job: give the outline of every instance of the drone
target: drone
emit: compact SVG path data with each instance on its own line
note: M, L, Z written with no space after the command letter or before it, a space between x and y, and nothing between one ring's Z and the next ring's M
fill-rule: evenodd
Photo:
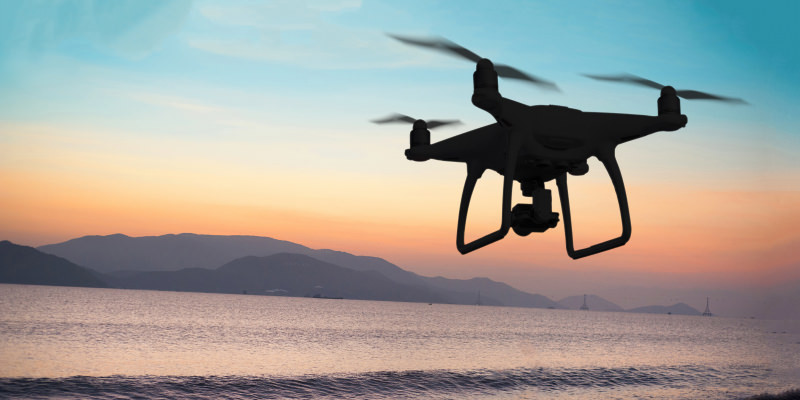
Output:
M504 238L511 229L522 237L534 232L542 233L557 226L560 215L552 211L552 195L544 183L555 179L563 214L567 254L574 260L623 246L631 238L631 220L625 188L614 150L619 145L657 132L678 130L686 126L688 118L680 112L680 98L691 100L699 99L746 104L745 100L690 90L679 90L630 74L608 75L584 75L591 79L640 85L660 90L656 116L597 112L588 112L557 105L526 105L502 96L498 88L498 77L521 80L548 90L560 90L556 84L506 65L496 64L449 40L442 38L413 38L390 34L389 36L403 43L455 55L476 63L473 79L474 90L471 100L473 105L489 113L497 122L430 144L430 129L460 122L456 120L422 120L399 114L371 121L377 123L404 122L414 124L410 134L410 147L404 152L407 159L420 162L430 160L467 163L467 174L461 197L456 236L457 248L461 254L467 254ZM622 235L582 249L574 249L567 175L580 176L589 172L588 160L595 156L604 166L612 182L619 208L622 225ZM488 168L503 176L501 220L500 228L466 244L464 236L469 207L476 182ZM520 181L522 196L531 198L530 202L511 206L513 181Z

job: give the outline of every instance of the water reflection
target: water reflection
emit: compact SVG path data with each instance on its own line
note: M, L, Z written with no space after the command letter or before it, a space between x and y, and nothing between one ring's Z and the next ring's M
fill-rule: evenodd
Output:
M186 376L282 376L356 374L396 371L597 371L661 371L667 375L683 369L698 376L709 371L778 369L789 375L799 370L798 352L800 337L796 332L778 335L765 331L759 321L720 318L509 308L233 295L10 285L0 285L0 377L48 377L129 375Z

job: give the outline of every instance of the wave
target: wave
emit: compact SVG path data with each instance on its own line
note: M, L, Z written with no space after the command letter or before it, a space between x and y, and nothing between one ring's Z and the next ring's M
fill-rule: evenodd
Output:
M544 392L576 389L606 389L630 386L662 388L715 385L722 380L739 379L757 379L763 377L766 371L748 367L736 368L724 371L703 366L683 365L684 366L569 369L538 368L460 371L444 370L422 371L376 372L349 374L289 376L113 376L101 377L79 376L60 378L0 378L0 397L17 398L57 398L174 399L190 398L195 399L253 399L361 398L380 399L411 398L442 398L491 396L509 392L534 390Z

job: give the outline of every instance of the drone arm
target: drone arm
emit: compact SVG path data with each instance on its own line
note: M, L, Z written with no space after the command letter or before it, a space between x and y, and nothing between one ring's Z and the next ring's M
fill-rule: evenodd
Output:
M619 237L599 243L583 249L574 250L571 219L566 174L559 175L556 180L559 191L560 200L565 223L564 225L567 251L569 256L574 259L580 258L595 254L621 246L628 242L631 236L631 222L626 193L620 170L614 155L614 149L610 148L600 152L597 157L604 165L612 181L616 194L619 206L622 223L622 233Z
M509 136L509 149L507 155L506 167L504 171L504 181L502 201L501 225L499 229L469 243L465 243L464 239L467 215L471 198L477 181L481 176L486 168L474 163L467 163L468 171L462 195L459 212L457 232L457 248L461 254L466 254L504 238L510 229L511 221L511 208L512 190L518 154L521 143L521 139L516 132L512 131Z

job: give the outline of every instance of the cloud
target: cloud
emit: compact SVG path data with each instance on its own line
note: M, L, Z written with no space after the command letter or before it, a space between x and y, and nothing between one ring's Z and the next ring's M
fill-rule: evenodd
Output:
M175 96L171 96L148 93L134 93L126 95L130 98L144 103L195 113L207 114L212 113L228 113L231 111L221 107L205 104L191 99Z
M0 3L0 53L19 55L31 55L52 50L65 41L73 39L84 40L102 49L109 50L119 55L136 58L144 56L154 49L164 38L178 30L189 11L191 4L190 0L124 0L114 1L92 0L58 0L54 1L13 1Z
M361 2L353 0L333 1L281 1L265 3L255 2L202 3L197 5L197 12L213 25L203 33L195 32L188 35L187 42L191 47L211 53L244 59L293 65L315 69L349 69L382 68L421 64L430 65L430 55L404 47L385 36L381 30L364 27L355 27L337 21L337 17L345 13L360 12Z
M206 2L196 5L199 13L215 23L226 25L234 25L283 30L288 29L304 29L312 27L327 15L361 8L361 0L317 0L303 1L285 0L283 1L258 2L248 1L213 2Z

